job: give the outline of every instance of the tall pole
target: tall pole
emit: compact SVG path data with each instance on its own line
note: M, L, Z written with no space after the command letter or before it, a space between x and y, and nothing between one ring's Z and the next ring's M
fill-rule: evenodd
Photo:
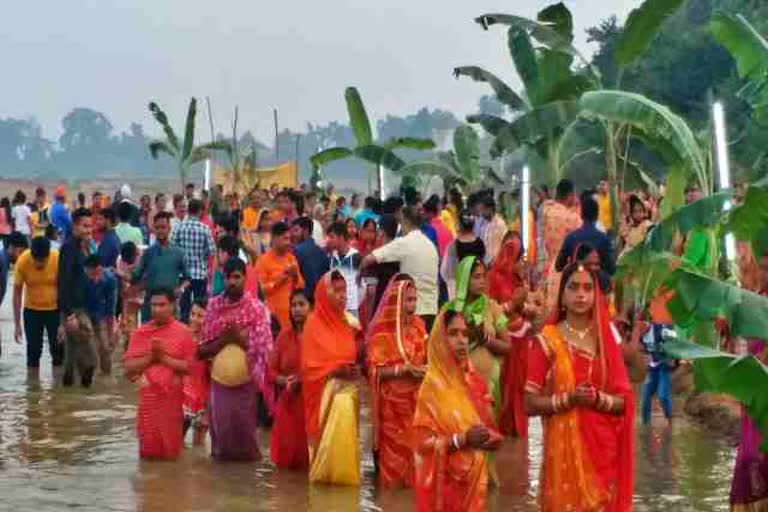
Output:
M215 142L215 133L210 98L206 95L206 102L209 124L211 135L211 143ZM204 186L204 190L208 191L210 190L210 186L212 163L210 158L208 158L205 163Z
M526 165L522 168L521 191L521 213L520 217L521 221L521 234L523 250L523 254L527 258L529 254L529 246L528 248L530 237L529 227L530 207L530 170L528 165ZM527 262L532 265L536 265L536 262L531 262Z
M377 173L379 192L379 197L382 202L385 198L384 183L384 169L380 162L377 166Z
M278 115L278 111L275 107L273 110L274 121L275 133L275 151L276 165L279 165L280 161L279 144L279 130Z
M731 188L729 157L728 153L726 120L724 107L722 103L718 101L713 104L713 114L717 163L719 180L719 186L720 190L725 190ZM725 246L726 256L729 262L733 262L735 258L735 240L732 233L728 233L725 237ZM726 211L732 207L731 203L729 201L724 204Z

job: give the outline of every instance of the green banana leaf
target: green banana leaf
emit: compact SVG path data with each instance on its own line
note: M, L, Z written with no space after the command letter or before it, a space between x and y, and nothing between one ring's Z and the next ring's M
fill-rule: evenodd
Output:
M507 127L501 129L497 137L501 146L508 151L512 151L524 143L533 144L541 140L555 136L565 129L575 120L579 113L578 103L574 101L556 101L538 107L520 116Z
M194 97L190 99L185 127L185 132L181 156L184 161L188 161L192 155L192 151L194 147L195 122L197 110L197 101Z
M478 134L471 126L465 125L461 125L455 129L454 134L453 141L457 166L464 181L472 186L478 183L481 177L480 160L480 143Z
M389 150L396 149L429 150L434 149L436 146L433 140L413 137L398 137L388 140L383 146L384 148Z
M405 162L392 151L378 145L371 144L357 147L353 150L355 156L366 161L393 171L398 171L405 166Z
M752 355L740 356L705 347L689 341L679 340L671 340L664 343L664 350L667 356L672 358L690 360L694 362L694 384L698 391L728 394L740 402L746 409L749 416L753 419L764 438L761 450L768 453L768 395L765 391L768 387L768 368Z
M345 97L348 113L351 128L358 146L368 145L373 143L373 138L371 126L366 110L358 90L354 87L348 87L345 92Z
M675 211L656 224L647 235L645 243L651 251L665 251L670 249L675 233L685 236L693 229L697 227L711 227L719 224L726 215L725 204L732 200L733 195L731 191L724 191L701 199L691 203Z
M471 124L480 124L486 132L494 136L499 136L503 130L509 130L511 127L511 123L503 118L489 114L471 114L466 117L466 121Z
M704 190L708 190L707 168L706 159L692 131L683 119L672 112L666 107L638 94L615 90L601 90L586 92L578 103L583 117L631 125L633 129L633 135L657 148L664 148L663 154L670 165L683 164L690 169L697 177Z
M537 20L540 22L549 24L551 28L567 41L572 42L574 38L573 33L574 24L572 15L569 9L561 2L548 6L538 13Z
M454 75L457 79L461 76L467 76L477 82L483 82L488 83L495 93L498 100L509 107L512 111L524 110L528 108L527 102L511 88L495 75L477 66L463 66L454 69Z
M615 60L619 67L624 68L628 66L647 51L654 39L660 26L679 9L685 0L645 0L641 6L635 9L630 13L621 36L616 47Z
M314 167L321 167L331 162L347 158L353 156L353 151L345 147L333 147L321 151L310 157L310 161Z
M193 147L189 156L185 162L186 165L192 165L211 158L213 152L218 151L231 152L233 149L230 141L223 140L204 144L199 146Z
M717 12L712 17L710 23L710 29L715 38L731 53L737 63L738 74L741 78L750 82L743 95L755 108L759 118L768 118L768 42L742 15L733 15L723 12Z
M161 126L166 136L169 145L173 148L177 154L181 149L179 140L169 123L167 116L155 102L149 102L149 109L152 115Z
M408 175L413 176L425 175L430 176L439 176L443 178L456 179L462 179L462 176L451 166L439 161L418 161L408 163L399 169L398 174L402 176Z
M737 240L750 241L755 257L759 260L768 248L768 192L768 188L758 184L754 184L749 186L742 202L732 209L724 229L732 233Z
M175 152L173 149L167 142L163 141L153 140L148 145L149 150L151 155L153 159L157 159L160 153L164 153L168 155L173 158L178 158Z
M508 31L508 48L516 70L523 84L531 106L536 106L540 105L541 90L540 83L540 77L536 54L531 38L527 31L517 26L511 26Z

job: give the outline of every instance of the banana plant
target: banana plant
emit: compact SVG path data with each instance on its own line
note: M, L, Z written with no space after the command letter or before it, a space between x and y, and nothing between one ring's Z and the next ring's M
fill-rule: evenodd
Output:
M319 168L333 161L355 157L375 165L378 173L378 189L383 198L384 191L383 172L385 168L397 173L407 164L393 151L398 149L431 150L436 146L431 139L414 138L410 137L393 138L382 144L375 143L369 118L358 90L354 87L348 87L345 92L345 97L350 125L356 144L354 148L340 147L333 147L322 150L310 157L310 162L314 168Z
M495 138L491 150L492 156L520 151L540 157L545 163L544 173L540 172L537 181L548 183L558 180L554 163L556 141L563 129L573 121L578 113L577 99L586 91L596 88L600 81L599 73L573 45L573 20L570 12L561 2L542 9L536 20L505 14L485 14L474 20L486 30L493 25L507 25L507 42L510 56L524 87L519 93L491 72L477 66L464 66L453 69L456 77L466 76L476 81L487 83L494 91L498 100L511 111L513 118L508 120L498 116L483 114L467 116L467 122L480 125ZM574 71L573 66L575 58L583 65L582 70Z
M166 140L151 140L147 146L153 159L157 159L162 152L175 160L179 176L182 192L187 182L187 178L190 168L195 164L211 158L215 151L231 151L231 144L227 141L218 141L200 145L194 145L195 123L197 108L197 100L193 97L190 101L186 121L183 140L179 139L170 124L167 116L155 102L149 102L150 113L160 125L166 136Z
M256 189L260 187L260 179L258 171L258 152L255 144L247 144L243 147L241 147L238 131L239 113L239 108L235 106L232 127L232 137L228 145L222 148L226 155L228 162L228 166L224 171L225 188L235 191L246 196Z
M453 150L436 153L436 160L420 161L410 163L401 168L399 172L405 178L414 179L424 176L439 176L447 188L456 186L466 193L484 188L499 186L504 184L504 179L496 174L492 167L481 163L480 137L472 126L464 124L456 128L453 135Z

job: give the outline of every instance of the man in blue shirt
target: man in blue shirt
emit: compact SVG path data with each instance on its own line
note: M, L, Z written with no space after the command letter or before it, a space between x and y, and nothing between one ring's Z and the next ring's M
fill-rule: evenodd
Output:
M597 228L596 224L599 216L599 206L594 198L588 196L582 198L581 209L583 225L578 229L568 234L563 243L556 261L556 269L559 273L571 262L579 246L588 245L596 250L600 258L600 264L601 270L611 276L615 273L616 267L613 239Z
M98 352L101 371L103 375L109 375L111 372L112 354L115 346L113 337L115 321L115 315L117 288L117 279L111 270L102 268L101 262L98 255L90 255L84 262L85 271L88 278L86 311L93 327L94 337Z
M366 197L364 204L364 208L356 214L354 219L359 228L361 227L368 218L372 218L379 222L379 216L374 211L377 201L374 197Z
M312 220L308 217L303 216L298 218L293 221L291 235L294 242L294 254L298 262L301 274L304 278L306 291L311 300L314 296L314 292L315 286L323 274L329 271L329 261L328 256L323 249L318 246L312 236L313 224Z
M96 215L96 222L97 230L101 230L103 234L98 247L98 254L102 267L112 269L116 269L117 260L120 254L121 244L120 240L114 229L116 222L114 209L105 208L98 211Z
M50 208L50 222L59 232L62 240L66 240L70 235L72 228L72 220L66 204L66 200L65 189L61 186L56 189L54 199L54 203Z

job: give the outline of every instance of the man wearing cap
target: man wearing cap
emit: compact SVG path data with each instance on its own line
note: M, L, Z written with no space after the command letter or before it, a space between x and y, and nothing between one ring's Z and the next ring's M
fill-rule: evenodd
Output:
M131 188L128 184L124 184L120 189L120 201L115 206L115 212L117 217L120 218L120 214L119 209L121 204L128 204L130 209L129 221L130 225L137 228L141 227L140 219L141 215L140 209L137 204L133 201Z
M67 239L71 233L72 223L69 211L66 204L66 196L64 186L60 186L56 188L54 199L54 203L50 208L50 222L59 232L63 240Z

